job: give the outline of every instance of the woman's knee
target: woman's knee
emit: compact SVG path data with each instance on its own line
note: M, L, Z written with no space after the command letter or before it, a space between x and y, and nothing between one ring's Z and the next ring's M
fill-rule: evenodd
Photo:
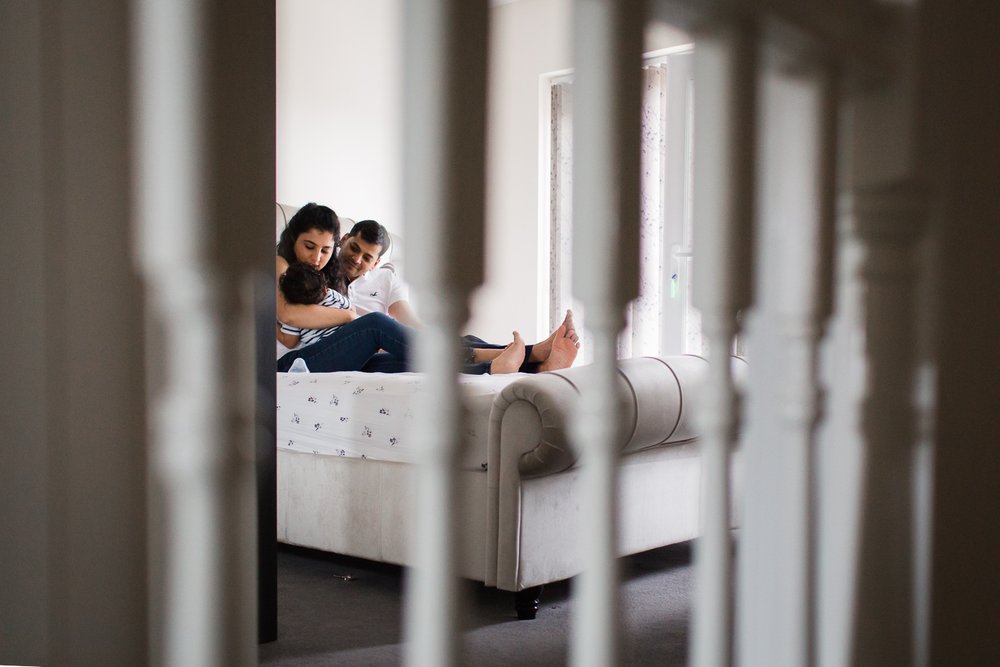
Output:
M359 328L373 330L377 330L383 334L405 339L407 335L407 327L403 325L391 317L381 312L372 312L364 315L355 320Z

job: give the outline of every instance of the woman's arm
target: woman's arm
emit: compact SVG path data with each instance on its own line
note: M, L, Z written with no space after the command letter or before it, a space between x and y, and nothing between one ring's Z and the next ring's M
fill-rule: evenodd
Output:
M331 308L316 304L288 304L279 293L277 297L277 318L281 321L294 327L306 329L321 329L339 326L347 323L357 318L357 314L353 309Z
M331 308L316 304L291 304L286 302L280 288L276 288L276 318L282 322L297 328L320 329L343 325L357 318L356 312L351 309ZM288 263L282 257L276 257L276 280L288 269Z
M300 336L291 334L282 330L280 323L276 323L276 335L277 341L287 348L292 349L296 347L300 340Z

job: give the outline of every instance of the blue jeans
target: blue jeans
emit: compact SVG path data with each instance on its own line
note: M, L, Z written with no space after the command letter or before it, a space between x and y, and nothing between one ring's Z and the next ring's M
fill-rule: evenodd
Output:
M277 371L287 372L296 358L302 358L310 372L360 371L367 372L400 373L410 371L409 352L412 330L384 313L369 313L337 328L333 333L306 347L283 355L277 362ZM488 343L474 336L465 336L461 342L470 353L469 358L460 371L466 374L486 374L490 372L491 362L471 362L471 348L504 349L504 345ZM529 344L520 372L537 372L538 363L526 361L532 348Z
M409 369L406 363L395 356L385 352L380 352L370 358L362 368L362 372L375 372L392 373L405 372ZM504 349L506 345L489 343L480 338L470 335L465 335L461 341L465 347L475 349ZM490 374L491 361L477 362L467 360L460 372L464 374ZM526 345L525 354L525 359L518 372L537 373L541 362L534 362L528 361L533 345Z
M466 346L476 349L503 349L507 345L490 343L474 335L464 335L463 340ZM518 372L529 373L537 373L541 362L532 362L528 360L532 352L533 344L525 344L525 356ZM488 372L488 370L478 372L473 369L481 364L468 364L463 373L477 374Z
M359 371L363 369L368 361L382 349L392 361L393 370L384 372L405 372L408 368L411 330L383 313L369 313L339 327L329 335L306 347L286 353L277 362L277 371L286 373L297 358L302 358L311 372Z
M471 348L502 349L506 346L489 344L473 336L464 336L461 342L468 352L466 360L462 367L460 372L464 374L490 374L491 361L479 362L471 361ZM396 356L387 352L380 352L370 357L362 368L362 372L371 372L394 373L405 372L409 370L407 363Z

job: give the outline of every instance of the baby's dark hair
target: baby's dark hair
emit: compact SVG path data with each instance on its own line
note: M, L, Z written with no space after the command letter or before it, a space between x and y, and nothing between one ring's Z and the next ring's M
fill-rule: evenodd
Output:
M326 295L328 287L328 281L324 273L309 264L301 262L293 262L279 279L279 287L286 301L293 304L319 304Z

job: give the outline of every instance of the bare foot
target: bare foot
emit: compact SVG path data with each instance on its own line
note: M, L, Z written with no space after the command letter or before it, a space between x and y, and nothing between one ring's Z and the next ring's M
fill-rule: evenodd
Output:
M573 317L572 310L567 310L563 323L566 327L566 336L572 338L579 348L579 338L576 332Z
M573 323L572 314L572 310L567 310L563 321L557 329L551 333L548 338L533 345L531 353L528 360L534 362L543 362L547 359L551 352L553 342L562 327L565 327L565 332L575 331Z
M579 337L574 329L567 329L562 324L554 336L549 356L539 365L539 372L563 369L572 366L580 346Z
M513 342L506 347L491 363L491 374L505 374L518 372L524 360L525 352L525 344L518 331L513 331Z

